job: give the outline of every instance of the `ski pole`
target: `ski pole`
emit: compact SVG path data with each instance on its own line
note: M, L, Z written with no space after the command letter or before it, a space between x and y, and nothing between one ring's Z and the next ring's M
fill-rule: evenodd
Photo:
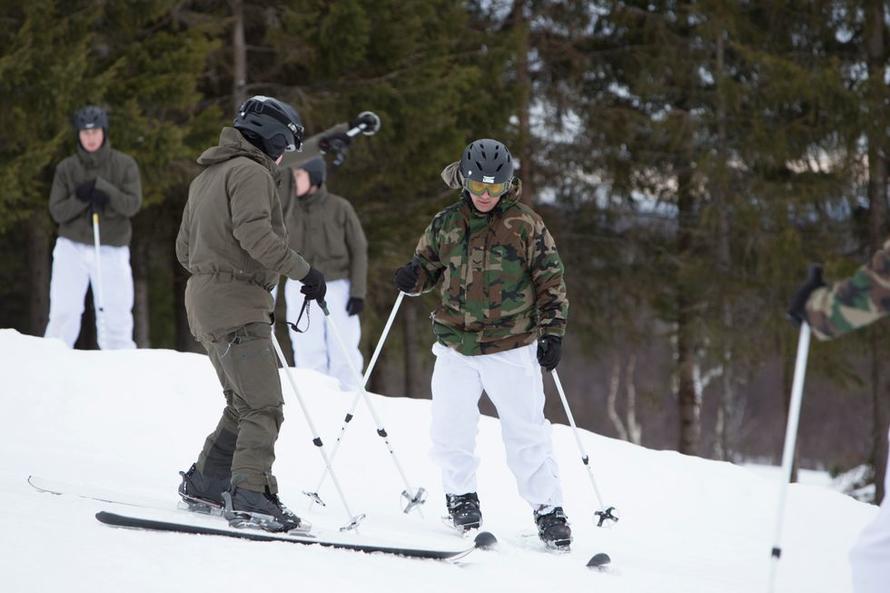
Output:
M105 349L106 344L103 288L100 243L99 213L93 209L91 218L93 229L95 255L96 277L96 283L93 287L94 309L95 309L97 325L97 341L100 349Z
M782 475L776 519L775 533L771 553L769 584L769 592L773 593L778 563L781 556L781 539L784 516L785 502L792 471L803 391L811 334L810 326L804 321L801 325L798 344L789 410L785 436L782 463Z
M326 306L323 302L321 305L330 329L339 345L343 355L351 372L363 381L358 390L370 412L377 429L377 434L382 438L401 477L405 487L401 495L407 502L404 512L408 513L416 507L422 516L424 516L420 507L425 501L425 489L421 487L415 491L411 486L389 440L387 432L364 386L364 378L359 370L354 366L345 343L337 327ZM403 293L399 292L400 298Z
M602 527L606 521L611 521L618 522L618 517L612 513L616 510L614 506L604 507L603 500L595 480L592 469L589 463L589 457L583 446L578 433L577 427L556 370L554 369L551 374L572 429L576 443L581 454L581 460L585 467L598 504L601 510L594 512L598 519L597 526Z
M367 111L361 113L358 117L369 116L374 120L374 124L370 125L363 122L350 129L345 132L346 136L351 139L360 134L369 135L373 135L380 129L380 119L374 112ZM336 155L332 163L333 167L339 167L345 160L348 149L348 145L344 143L339 148L335 150Z
M318 434L304 401L291 374L291 369L288 365L283 352L275 334L273 323L271 335L273 345L280 363L284 369L287 380L302 409L304 417L309 427L313 437L312 443L318 448L328 472L331 473L332 479L348 517L348 524L340 529L344 531L355 529L365 515L353 515L350 509L340 485L332 469L322 441Z
M361 118L366 115L375 120L375 124L372 127L365 123L360 123L346 132L346 135L351 138L357 136L358 134L373 135L379 130L381 125L379 117L374 112L366 111L361 113L358 117Z
M386 338L390 330L405 295L404 293L400 291L386 323L382 334L378 342L368 366L365 371L362 381L362 389L364 389L373 371ZM350 408L345 417L341 426L331 454L331 463L335 458L349 423L353 419L359 400L361 397L361 393L356 393ZM325 506L318 494L327 476L327 469L321 477L317 486L314 492L303 492L315 502L323 506Z

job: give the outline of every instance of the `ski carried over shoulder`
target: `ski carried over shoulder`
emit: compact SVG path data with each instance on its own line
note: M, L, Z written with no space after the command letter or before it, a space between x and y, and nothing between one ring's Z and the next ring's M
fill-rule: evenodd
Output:
M257 541L274 541L333 548L368 553L380 553L415 558L453 561L464 557L476 549L476 546L458 550L418 548L334 540L308 534L290 535L286 533L272 533L254 529L240 529L219 524L214 526L205 521L179 521L159 520L137 514L129 515L102 511L96 514L96 519L107 525L118 527L154 531L227 537Z

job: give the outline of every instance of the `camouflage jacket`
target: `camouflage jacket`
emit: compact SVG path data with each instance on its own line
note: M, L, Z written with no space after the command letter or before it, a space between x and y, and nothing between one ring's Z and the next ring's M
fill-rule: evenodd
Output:
M513 187L489 214L478 213L466 197L437 214L420 239L415 252L415 260L421 268L414 294L430 291L440 284L441 303L431 315L434 333L439 341L465 355L488 354L517 348L531 343L544 334L562 336L565 331L568 303L563 277L564 268L553 239L539 215L519 201L521 186L517 179ZM442 173L451 187L456 186L456 169L453 164Z
M862 266L849 278L831 285L817 289L811 293L806 306L807 317L814 334L821 339L831 339L874 322L890 313L890 241L887 241L882 249L876 252L868 263Z

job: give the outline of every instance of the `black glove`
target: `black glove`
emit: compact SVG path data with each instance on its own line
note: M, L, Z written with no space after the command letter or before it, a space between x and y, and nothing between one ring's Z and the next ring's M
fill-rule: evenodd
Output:
M349 316L353 316L358 315L363 311L364 305L364 299L355 297L350 297L348 301L346 306L346 310Z
M822 276L823 269L821 265L815 264L811 264L808 271L808 275L806 280L797 290L792 297L787 314L789 319L795 326L799 326L802 322L807 321L806 310L806 304L812 292L818 288L826 286Z
M324 302L324 298L326 293L326 282L323 274L311 266L309 272L300 280L303 284L300 292L309 298L320 303Z
M352 138L345 133L340 132L328 135L320 139L318 145L320 150L324 153L332 153L339 154L345 152L348 148L352 141Z
M103 191L98 189L94 189L92 194L92 198L91 200L94 210L103 211L109 202L109 198L108 194Z
M561 345L562 337L551 335L545 335L538 339L537 354L537 359L540 365L549 372L554 370L558 366L561 356Z
M349 123L349 128L352 129L364 124L364 129L362 133L366 135L372 135L379 131L381 124L380 118L374 113L369 111L366 111L361 113Z
M414 292L419 276L420 268L416 261L412 260L411 262L397 269L394 275L394 284L399 290L406 293L410 293Z
M92 196L95 186L95 179L89 181L78 184L75 189L75 194L77 199L84 202L92 202Z

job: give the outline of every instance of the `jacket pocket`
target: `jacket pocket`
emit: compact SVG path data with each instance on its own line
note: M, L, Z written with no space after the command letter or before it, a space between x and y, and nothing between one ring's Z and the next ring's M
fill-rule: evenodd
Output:
M326 251L323 255L324 259L335 260L344 259L348 257L348 250L346 245L343 227L333 220L325 220L323 224L323 230L325 238Z

